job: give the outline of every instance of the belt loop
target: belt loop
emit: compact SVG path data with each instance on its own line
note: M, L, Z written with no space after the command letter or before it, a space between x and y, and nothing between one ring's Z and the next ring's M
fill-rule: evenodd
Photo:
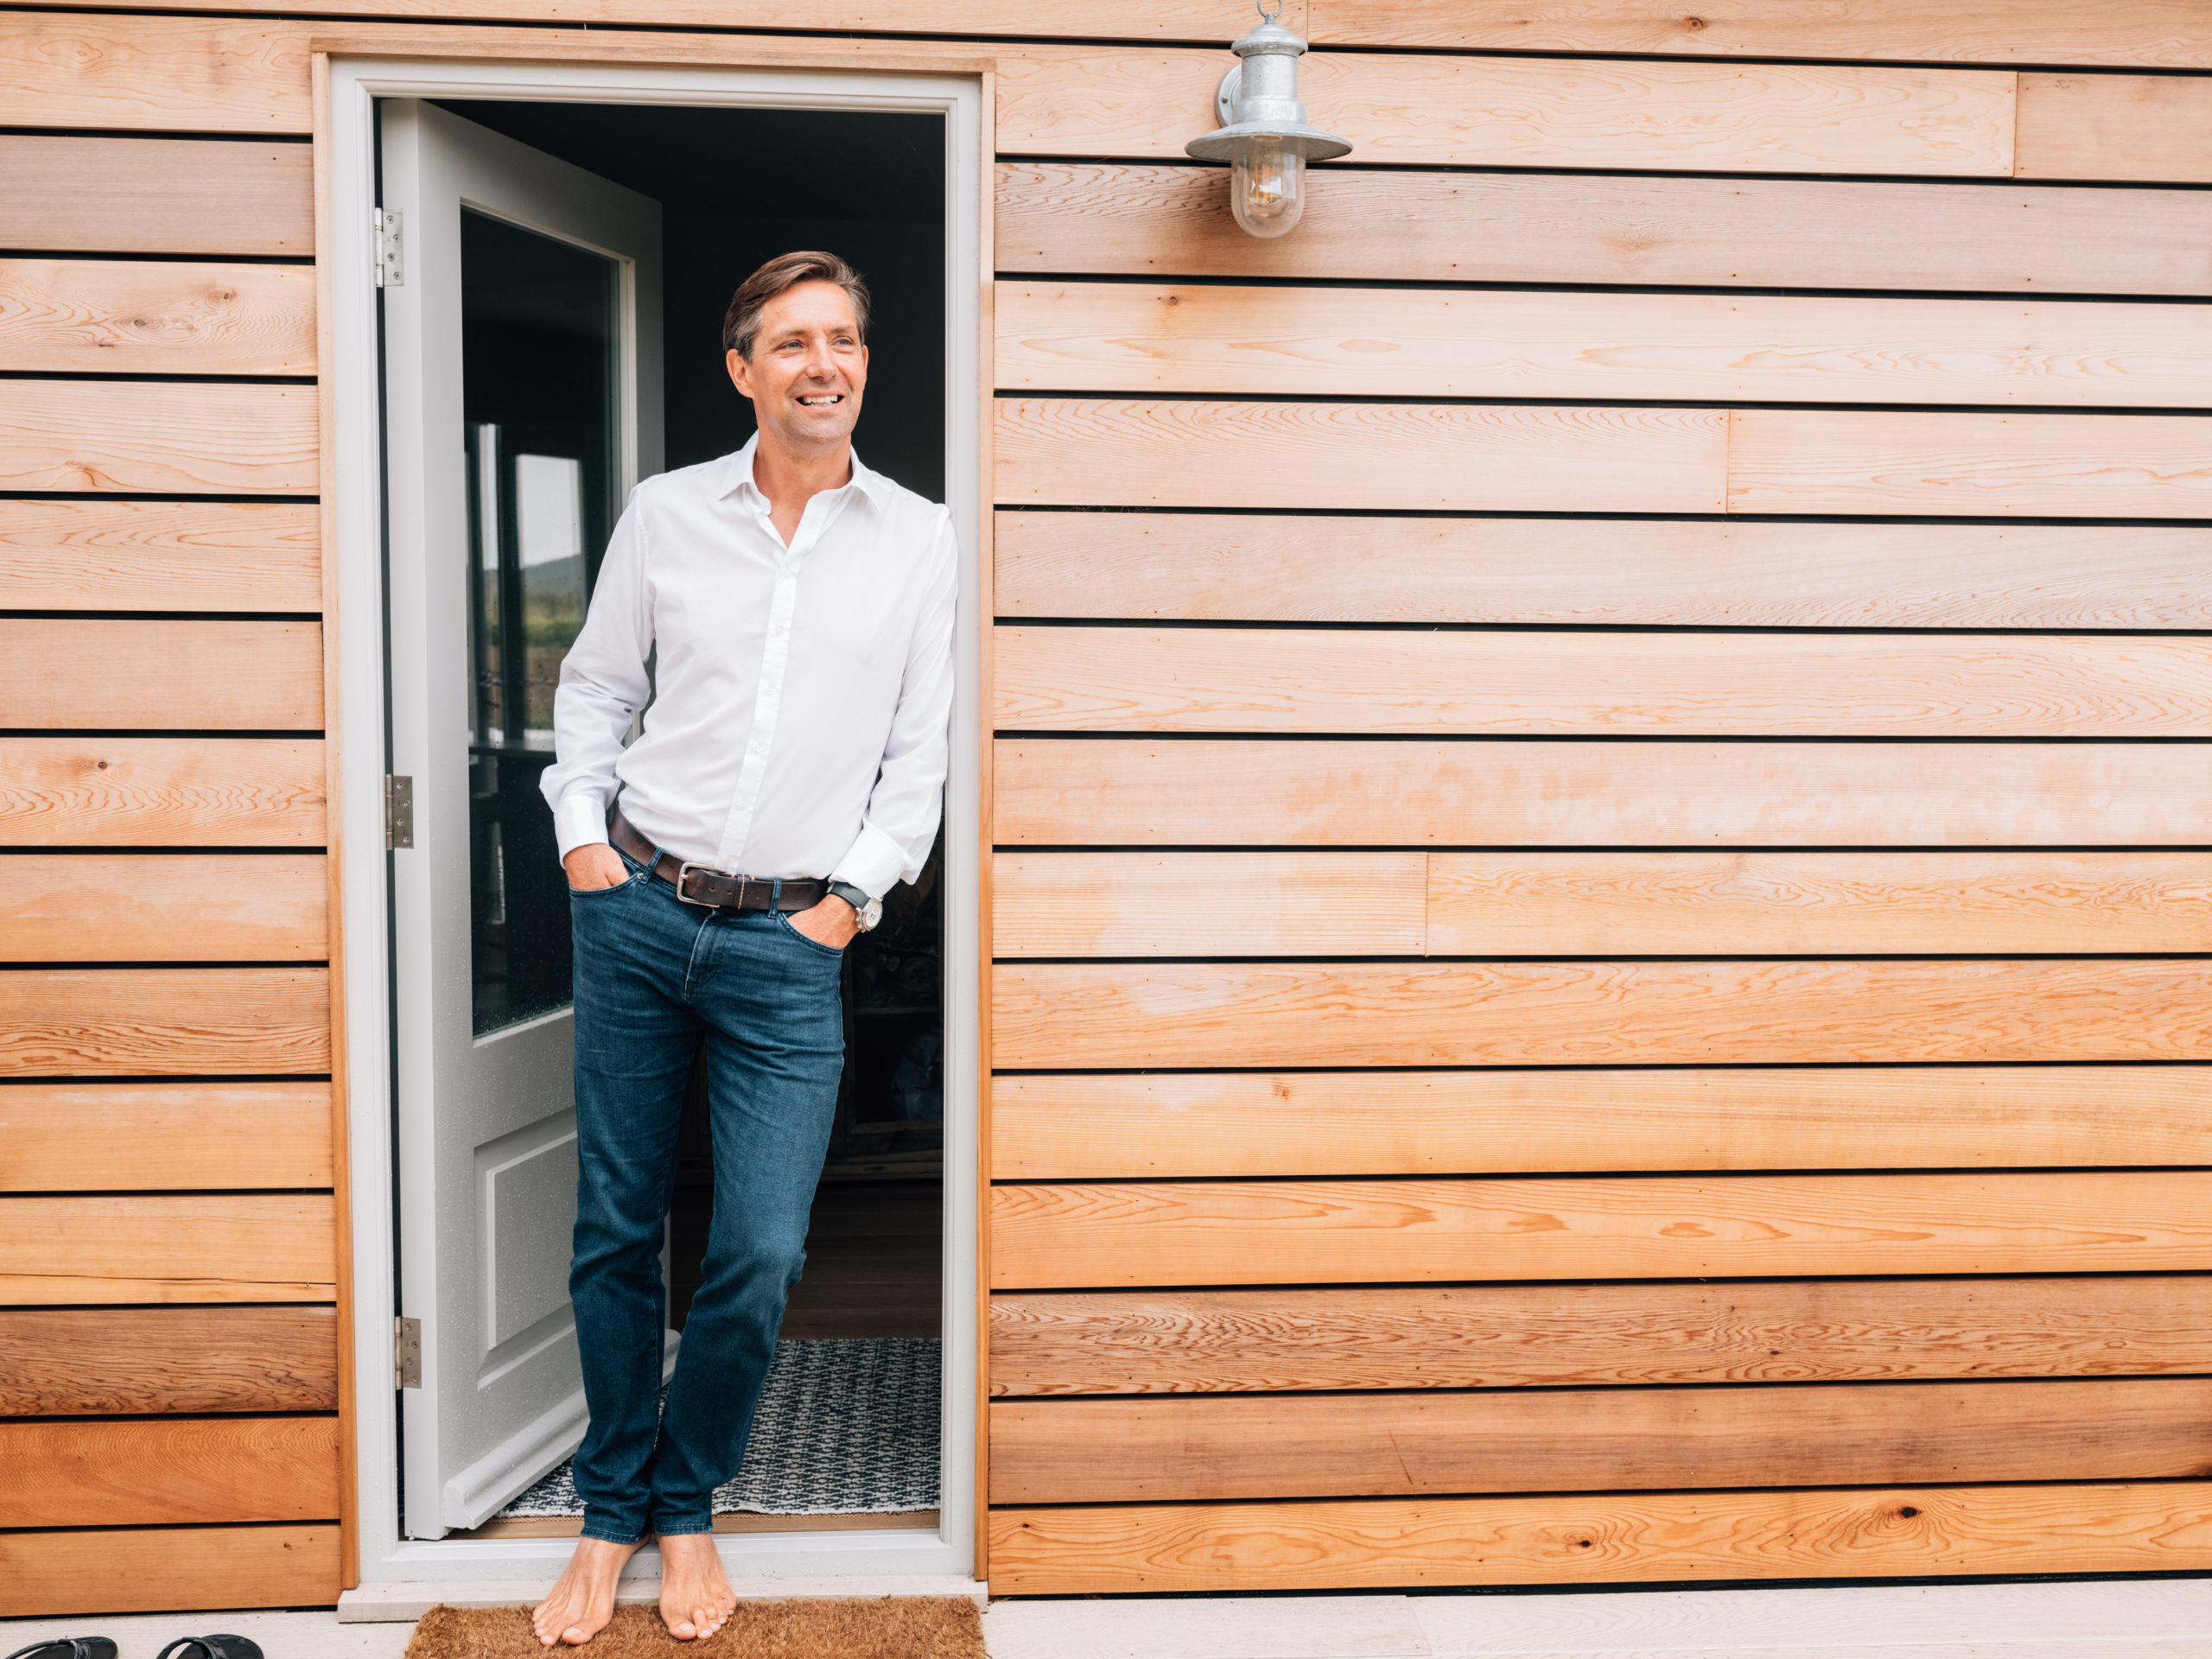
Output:
M780 906L780 890L783 883L782 878L774 878L772 882L772 891L769 909L772 915L781 913Z

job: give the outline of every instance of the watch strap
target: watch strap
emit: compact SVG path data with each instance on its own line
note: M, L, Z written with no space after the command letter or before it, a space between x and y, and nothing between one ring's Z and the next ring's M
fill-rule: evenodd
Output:
M871 906L878 902L864 890L851 883L833 880L829 884L830 893L842 899L863 917L863 930L868 924L865 918Z

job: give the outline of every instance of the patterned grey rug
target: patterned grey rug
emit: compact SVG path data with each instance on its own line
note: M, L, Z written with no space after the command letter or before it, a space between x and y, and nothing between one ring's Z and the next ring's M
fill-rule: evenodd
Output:
M793 1515L886 1513L933 1510L939 1506L940 1409L940 1344L933 1338L783 1341L779 1344L739 1476L715 1491L713 1511ZM579 1516L584 1511L566 1461L501 1511L500 1518Z

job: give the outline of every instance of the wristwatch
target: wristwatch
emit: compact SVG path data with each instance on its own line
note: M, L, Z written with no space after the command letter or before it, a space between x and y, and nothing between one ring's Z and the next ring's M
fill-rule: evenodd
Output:
M829 892L846 900L855 911L859 930L863 932L872 931L881 920L882 905L880 899L872 897L862 889L850 883L833 880L829 885Z

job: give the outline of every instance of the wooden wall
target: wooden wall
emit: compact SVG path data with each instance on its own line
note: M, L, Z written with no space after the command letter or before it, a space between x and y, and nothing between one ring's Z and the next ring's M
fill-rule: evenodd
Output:
M1243 14L1197 1L520 0L505 18L721 32L473 27L474 0L237 0L232 17L0 13L0 1614L327 1601L344 1577L339 1357L308 63L321 48L710 62L995 62L998 97L990 1215L989 1578L1006 1593L2163 1569L2212 1566L2212 1211L2205 1181L2207 882L2212 420L2189 412L2212 354L2212 51L2190 0L1873 0L1840 9L1726 0L1688 20L1624 0L1527 11L1482 0L1309 0L1308 101L1357 147L1281 243L1236 232L1216 171L1182 164Z

